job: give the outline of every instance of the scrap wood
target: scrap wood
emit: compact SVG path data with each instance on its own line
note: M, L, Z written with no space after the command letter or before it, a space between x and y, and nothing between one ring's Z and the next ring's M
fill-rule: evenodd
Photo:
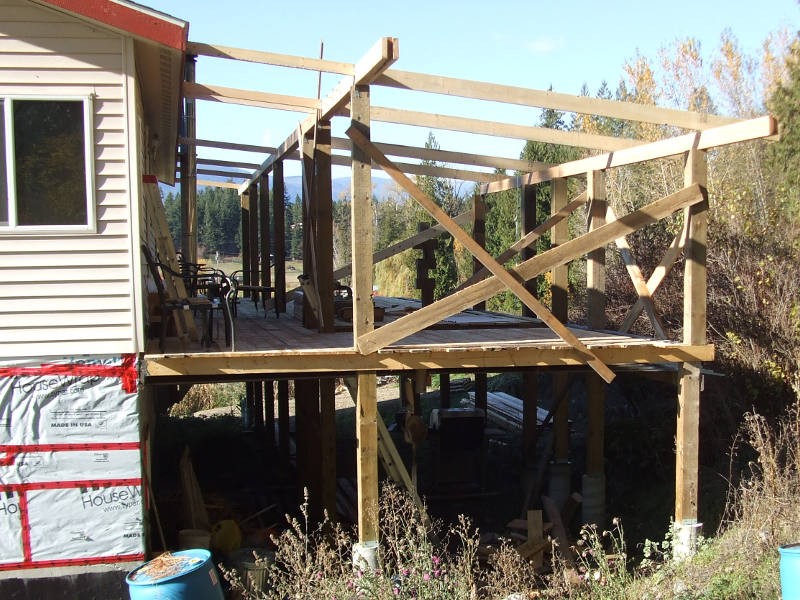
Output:
M574 518L578 508L582 502L582 495L577 492L573 492L566 500L561 511L562 522L568 526Z
M550 539L543 539L541 540L529 540L516 548L517 552L525 559L530 559L551 548L552 542Z
M541 496L543 507L553 525L553 531L559 552L569 568L575 568L576 562L574 552L569 541L565 527L561 519L561 515L554 501L549 496Z
M184 450L184 451L179 463L179 474L184 503L185 512L188 526L193 529L210 530L210 520L203 499L202 493L194 471L188 446Z

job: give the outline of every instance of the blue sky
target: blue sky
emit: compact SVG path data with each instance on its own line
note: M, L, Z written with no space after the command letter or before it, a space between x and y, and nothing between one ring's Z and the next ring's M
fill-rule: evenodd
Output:
M639 54L655 59L659 48L679 38L696 37L706 53L716 47L723 29L730 28L747 54L758 49L768 33L785 28L794 33L800 28L800 4L795 0L762 0L756 3L739 0L676 0L656 3L628 2L619 0L550 2L507 0L486 1L420 0L353 2L306 0L297 3L256 0L141 0L145 4L190 22L189 40L307 56L318 56L321 40L325 41L325 58L355 63L382 35L400 38L400 58L395 68L542 89L578 95L585 82L593 95L605 79L614 90L621 76L623 63ZM198 101L198 137L277 146L295 129L302 114ZM200 57L197 68L197 82L311 97L317 94L317 73ZM538 110L380 88L374 90L372 102L379 105L523 124L536 124ZM524 143L520 141L435 131L441 148L517 157ZM375 124L372 139L422 146L427 138L427 129ZM199 156L261 162L257 155L200 149ZM323 76L323 95L338 81L339 75ZM334 121L334 135L342 136L347 123ZM287 174L299 174L299 164L288 163Z

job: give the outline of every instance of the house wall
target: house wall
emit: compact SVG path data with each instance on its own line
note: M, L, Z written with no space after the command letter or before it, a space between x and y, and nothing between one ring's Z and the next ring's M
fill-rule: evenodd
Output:
M138 177L138 165L129 165L131 145L129 107L133 79L133 44L122 35L90 25L68 15L21 0L0 0L0 93L46 96L94 94L94 157L97 234L0 234L0 357L124 354L139 351L133 293L134 281L133 260L139 260L138 241L132 237L131 190L139 191L132 178Z

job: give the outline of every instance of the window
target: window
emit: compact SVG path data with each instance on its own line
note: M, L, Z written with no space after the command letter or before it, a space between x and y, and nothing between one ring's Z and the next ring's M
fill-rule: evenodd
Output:
M95 231L95 223L91 103L88 98L72 99L50 99L15 97L0 98L3 117L0 124L0 232L46 232Z

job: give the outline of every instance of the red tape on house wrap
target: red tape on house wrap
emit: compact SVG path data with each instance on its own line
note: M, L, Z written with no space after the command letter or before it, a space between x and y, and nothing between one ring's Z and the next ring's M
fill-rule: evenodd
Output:
M12 367L0 368L0 377L25 376L60 376L120 378L123 389L126 393L133 393L137 392L138 373L136 367L136 356L132 354L124 354L120 365L88 365L73 363L45 363L37 367Z

